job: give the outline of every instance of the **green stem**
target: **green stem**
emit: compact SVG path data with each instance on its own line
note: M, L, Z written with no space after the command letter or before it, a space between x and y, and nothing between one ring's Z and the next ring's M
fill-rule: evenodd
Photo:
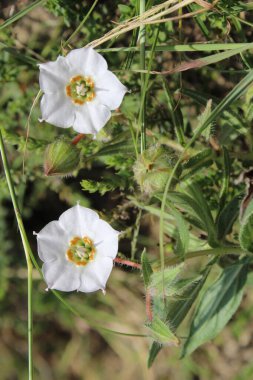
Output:
M146 110L145 103L145 73L141 73L141 101L143 102L143 106L141 112L140 122L141 130L141 153L146 149L146 145L145 114ZM139 40L140 46L140 68L141 70L145 70L145 25L141 25L140 28ZM139 4L140 10L140 17L145 11L145 0L140 0Z
M65 48L69 43L79 32L92 12L99 0L95 0L88 12L85 16L84 18L76 29L67 40L63 43L62 48Z
M222 50L226 51L244 47L245 46L251 46L251 43L206 43L205 44L201 43L189 43L191 44L163 45L159 45L155 47L155 52L164 52L162 51L169 52L167 51L174 52L205 52L205 51L209 52L213 51ZM102 53L106 53L129 52L135 52L139 51L139 46L132 46L128 47L104 48L100 48L96 49L97 52ZM153 46L148 45L145 48L146 51L151 51ZM1 45L6 46L0 43L0 47Z
M139 113L138 120L138 126L142 125L141 120L142 122L142 116L144 111L144 118L145 116L146 109L145 107L146 103L146 99L149 82L150 74L151 69L154 56L154 50L156 46L158 38L159 32L159 28L158 26L155 36L152 46L151 52L146 72L148 72L144 74L144 81L143 86L141 89L141 97ZM137 134L136 141L138 138L139 131L140 127L137 132ZM144 124L145 129L145 133L144 136L146 140L146 128ZM141 152L143 151L142 149Z
M170 259L166 260L166 264L170 266L170 265L174 265L184 261L198 257L203 257L211 255L214 256L220 256L230 254L239 255L244 254L248 254L252 256L252 253L244 251L241 247L219 247L219 248L203 250L199 250L190 252L187 253L184 258L178 257L174 257Z
M180 145L183 146L185 145L185 140L184 131L179 119L177 116L176 108L179 105L175 104L174 98L171 93L166 79L163 77L161 77L162 81L163 87L167 101L169 111L175 131L177 139ZM181 58L180 61L181 63Z
M30 252L31 250L21 216L11 176L7 159L3 140L2 135L1 128L0 130L0 148L3 165L4 170L10 194L16 218L18 225L25 254L27 264L28 280L27 287L28 285L28 346L29 376L29 380L33 380L33 354L32 350L33 342L33 320L32 297L32 272L33 266L30 257Z
M135 224L134 228L133 237L131 243L131 260L134 260L135 258L136 249L137 245L137 242L139 234L140 225L142 213L142 210L140 209L137 215Z
M28 286L28 350L29 380L33 380L33 298L32 300L33 292L33 279L32 277L33 267L29 257L29 265L27 261L28 282L27 284Z

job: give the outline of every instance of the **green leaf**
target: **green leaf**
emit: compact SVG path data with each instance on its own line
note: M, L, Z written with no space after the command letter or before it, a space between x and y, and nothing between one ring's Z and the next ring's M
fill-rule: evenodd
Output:
M219 209L222 210L224 206L226 198L228 193L230 176L231 168L231 163L229 154L226 148L223 145L223 164L224 168L223 172L222 187L220 193L220 202Z
M209 99L206 105L205 109L199 118L198 124L196 128L196 130L201 129L202 127L202 126L210 116L211 113L212 101L213 100ZM209 140L211 133L212 124L210 123L208 127L203 131L202 130L202 135L204 136L206 140Z
M170 210L170 214L175 218L176 224L176 244L175 253L183 257L187 250L188 250L189 242L189 231L188 226L185 220L182 215L178 210L171 206Z
M153 339L158 343L162 345L165 344L169 345L178 346L180 342L178 338L171 330L168 325L159 318L155 316L152 321L147 327L149 330Z
M162 271L154 272L151 276L150 283L149 287L151 288L149 289L155 290L159 295L165 290L166 293L166 288L174 281L179 274L182 269L184 265L185 264L181 264L176 266L172 267L165 268L164 271Z
M206 227L209 234L215 235L214 226L214 222L212 214L209 205L207 201L203 195L203 191L202 190L197 183L193 183L189 185L188 185L186 189L187 194L191 197L194 201L195 210L201 221L202 220L203 221Z
M141 256L142 269L142 273L144 282L146 288L149 286L151 278L151 276L153 272L152 268L149 262L147 257L146 250L144 249Z
M211 265L208 265L206 269L197 277L194 279L189 280L188 284L184 287L184 291L182 291L179 298L172 299L168 302L167 311L167 319L174 332L177 329L188 313L202 288L211 269ZM163 347L156 342L153 342L149 352L148 366L151 367L157 355L162 348Z
M210 32L208 28L205 24L201 17L201 15L196 15L194 18L194 20L198 25L204 36L208 39L209 39L209 32ZM189 8L191 12L193 12L199 9L198 5L194 4L189 4L188 7Z
M1 53L4 52L6 52L10 54L15 57L15 60L19 62L24 64L29 65L36 67L38 63L38 60L35 59L31 56L26 53L27 54L24 54L17 48L7 46L7 45L0 41L0 49Z
M102 148L97 152L88 158L92 158L97 157L123 153L127 155L133 155L134 151L134 148L132 143L129 139L128 141L120 142L113 144L106 145L106 146Z
M168 304L167 311L167 319L175 331L185 318L196 299L206 280L209 274L213 264L213 259L199 276L198 276L193 279L188 280L188 284L184 284L183 292L181 288L180 296L171 300Z
M231 232L234 223L238 217L239 216L240 204L242 199L241 195L234 197L223 209L219 215L217 221L217 236L218 240L222 240L225 236Z
M163 78L162 77L163 82L163 86L166 97L167 103L168 108L173 125L177 136L178 142L182 145L184 145L185 141L184 134L184 130L183 117L180 108L176 103L173 97L169 88L168 82Z
M116 190L114 189L117 188L117 184L105 180L100 182L92 180L83 180L80 182L82 189L82 190L92 193L98 192L102 195L110 191Z
M240 228L239 237L240 244L243 249L247 251L253 252L253 200L251 200L244 214L241 226Z
M83 180L80 182L81 186L84 191L88 191L89 193L93 193L98 192L102 195L110 191L113 191L118 188L122 190L128 185L127 180L119 175L112 175L111 174L110 179L106 178L101 178L101 181L87 180Z
M190 184L186 190L187 194L179 192L172 192L168 193L168 198L170 202L173 202L179 205L194 218L195 218L197 222L201 229L202 229L208 233L208 241L211 246L217 246L216 237L216 231L215 226L211 212L208 204L203 195L201 190L197 184Z
M208 148L207 148L190 157L188 161L187 161L182 165L182 169L183 175L181 175L181 179L185 180L189 178L192 178L192 176L195 172L199 172L202 168L212 165L213 161L213 153L212 149Z
M221 116L223 112L227 110L231 104L241 96L246 90L253 80L253 70L250 70L248 74L232 89L229 93L215 108L202 126L198 133L199 134L206 129L209 125L211 123L215 121Z
M241 53L249 49L253 49L253 43L252 43L247 46L240 47L235 49L214 54L201 58L195 59L197 60L192 60L188 62L184 62L173 69L166 71L166 74L170 74L172 73L186 71L186 70L199 68L222 61L229 58L233 56Z
M208 95L204 93L190 89L185 88L180 90L180 93L194 100L199 104L204 106L206 103L210 98L212 99L212 103L215 107L219 104L220 100L219 98L213 96L211 97L208 93ZM237 113L232 110L226 109L224 112L222 117L226 119L232 125L233 121L235 123L241 122L241 120L238 115Z
M248 47L249 50L253 45L250 43L210 43L204 42L206 43L198 43L180 44L174 45L170 44L166 45L160 45L156 46L154 50L157 52L163 51L184 52L210 51L225 50L232 50L238 48ZM96 48L96 51L104 54L105 53L131 52L139 51L139 46L132 46L130 47L118 47L100 48ZM152 50L151 46L146 45L146 51Z
M131 7L128 6L124 4L118 4L118 6L120 13L125 14L129 15L127 14L131 13Z
M247 263L242 260L241 262L225 268L220 276L212 286L204 293L195 313L193 317L189 335L184 345L182 352L182 357L190 354L198 347L202 344L216 337L223 328L235 313L241 302L244 287L247 277Z
M152 365L155 359L162 347L160 344L154 341L151 346L150 348L147 364L147 365L149 369Z

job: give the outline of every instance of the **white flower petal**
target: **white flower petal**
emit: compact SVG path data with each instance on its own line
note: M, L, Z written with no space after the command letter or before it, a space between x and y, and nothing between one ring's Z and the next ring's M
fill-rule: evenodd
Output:
M76 205L65 212L60 216L59 221L60 224L65 231L69 238L70 239L76 236L83 237L87 236L92 239L94 234L93 229L93 225L99 218L98 214L94 211L90 209L83 207L79 205Z
M109 257L113 259L116 257L118 250L118 238L119 232L112 228L108 223L103 220L99 219L100 220L97 220L94 226L95 232L94 244L95 244L97 254L99 254L99 256Z
M91 76L100 74L107 70L107 63L105 59L92 48L88 47L89 48L84 48L76 49L72 50L66 57L66 61L72 74L72 75L81 74L88 76Z
M73 126L74 129L80 133L91 133L95 134L101 130L111 117L111 113L109 109L105 106L100 104L94 100L94 101L87 103L80 107L76 110L75 119Z
M96 96L99 102L112 110L114 110L119 107L122 102L124 96L127 91L127 89L119 80L113 73L108 70L102 75L97 76L95 82L95 86Z
M66 262L68 261L63 262L59 260L55 260L54 262L50 262L44 263L42 269L43 275L47 284L49 289L56 289L62 291L73 291L79 289L80 285L81 285L80 274L79 268L75 268L74 264Z
M111 272L113 265L113 260L117 254L118 244L118 232L112 228L109 224L99 218L98 214L90 209L78 205L69 209L60 216L59 221L53 221L48 224L37 234L38 248L40 258L44 261L43 268L43 274L49 288L56 289L63 291L71 291L76 290L86 292L92 292L100 289L104 290L108 278ZM93 242L95 246L94 260L89 262L84 266L80 265L80 261L76 263L75 257L70 257L67 253L72 239L77 236L90 238Z
M45 226L37 235L38 249L38 253L41 260L45 262L54 260L57 258L65 259L65 254L63 253L67 250L68 242L68 238L64 230L61 226L58 221L52 221Z
M47 93L43 95L40 106L41 106L42 120L40 121L45 121L59 127L63 128L67 128L71 127L74 123L75 117L75 108L69 99L65 96L64 92L57 92L59 93L47 94Z
M70 75L68 66L66 62L64 57L59 56L56 61L44 63L39 65L40 72L39 79L40 86L41 90L45 93L51 93L59 91L64 91L67 82Z
M87 104L85 104L80 107L76 108L75 116L75 120L73 126L74 130L80 133L89 134L96 134L97 132L95 127L92 121L89 113Z
M39 79L41 88L44 93L41 102L42 121L44 120L56 126L64 128L73 127L78 133L90 133L95 134L99 132L111 117L111 111L119 107L127 90L125 86L119 81L115 75L108 70L107 63L103 57L90 47L88 48L74 49L65 57L59 56L55 62L50 62L39 65L40 71L40 75ZM80 104L80 100L76 98L75 92L72 87L77 79L73 78L80 75L85 77L89 75L94 83L94 91L95 98L91 101L85 102L85 98L81 100L85 104ZM68 97L66 93L66 85L68 92Z
M99 243L95 244L96 252L97 254L101 256L106 257L113 259L117 256L118 248L118 236L114 236L113 238L109 238L105 240L100 241Z
M96 258L96 256L94 261L90 263L81 270L81 283L78 289L79 291L88 292L93 292L99 290L104 290L108 279L110 274L113 267L113 260L106 257L102 257Z

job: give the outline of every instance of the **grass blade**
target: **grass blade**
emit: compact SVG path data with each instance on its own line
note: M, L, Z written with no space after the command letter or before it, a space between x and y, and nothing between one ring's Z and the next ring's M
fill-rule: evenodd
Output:
M37 0L28 6L24 9L20 10L20 11L9 18L1 25L0 26L0 30L1 30L15 22L27 14L31 11L38 6L39 6L46 2L48 0Z

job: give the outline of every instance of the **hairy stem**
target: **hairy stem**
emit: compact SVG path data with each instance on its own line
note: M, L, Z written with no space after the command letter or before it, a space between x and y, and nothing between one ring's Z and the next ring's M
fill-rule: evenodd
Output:
M148 288L146 291L146 314L149 322L152 322L153 317L152 308L152 300L151 296L150 291Z
M141 264L134 262L133 262L129 260L123 259L117 257L114 259L114 263L115 263L128 266L133 268L140 269L140 271L142 267Z

